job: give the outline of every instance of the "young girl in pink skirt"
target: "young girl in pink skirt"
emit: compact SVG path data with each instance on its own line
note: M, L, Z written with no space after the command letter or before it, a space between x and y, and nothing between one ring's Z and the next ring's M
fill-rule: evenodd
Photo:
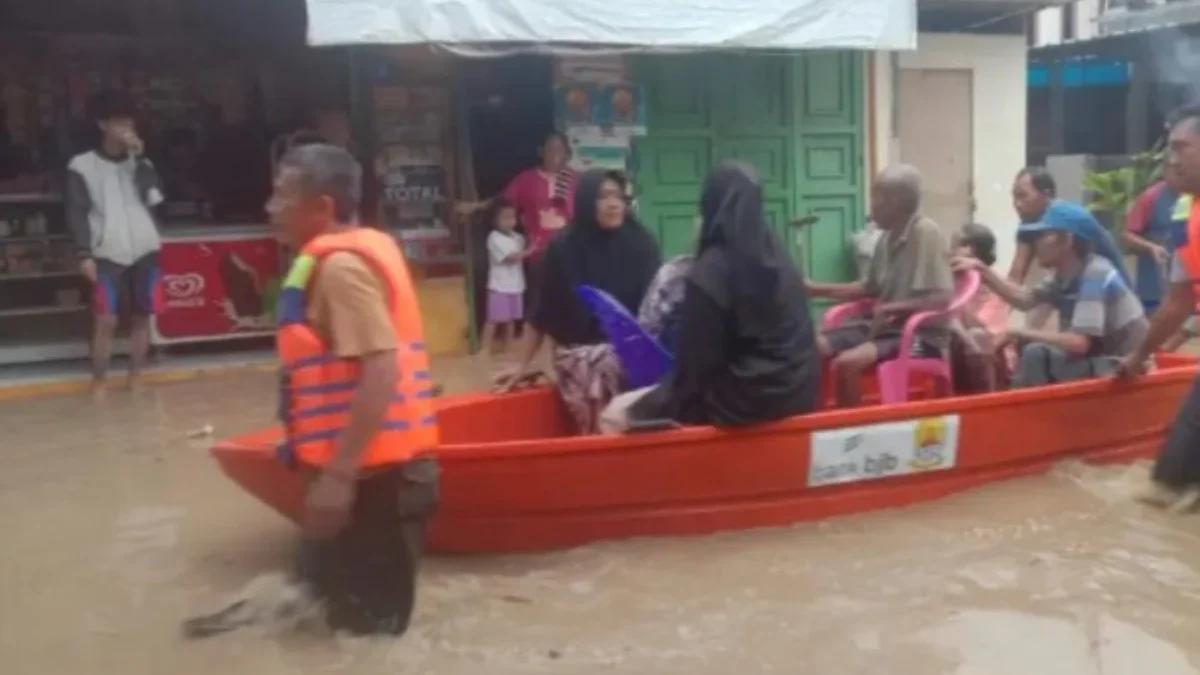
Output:
M517 325L524 317L523 297L526 287L523 263L530 253L523 235L516 231L517 215L514 205L503 198L496 198L491 205L490 222L493 228L486 239L489 259L486 323L482 338L481 354L491 354L501 326L506 326L505 335L513 335Z

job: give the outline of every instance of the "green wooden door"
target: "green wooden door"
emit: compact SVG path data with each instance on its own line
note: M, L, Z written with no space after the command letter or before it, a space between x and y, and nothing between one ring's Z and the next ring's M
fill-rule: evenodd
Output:
M643 222L656 234L667 256L691 250L702 179L716 162L732 157L755 165L763 182L765 209L772 226L816 280L847 280L854 271L847 245L848 234L862 223L862 130L861 61L854 53L824 52L795 56L722 55L647 57L638 61L636 72L648 99L649 133L635 142L638 206ZM791 219L812 212L822 219L799 235L788 227Z
M694 248L697 208L702 182L715 161L714 132L709 90L706 81L706 70L710 60L705 57L670 56L639 60L635 75L644 85L649 121L648 134L637 139L634 146L636 161L635 176L639 215L644 225L657 236L665 256L681 254Z
M736 159L753 165L758 171L764 194L764 210L770 224L781 237L786 236L789 223L795 213L794 192L792 99L790 92L791 59L777 56L723 56L716 61L712 81L727 83L728 88L714 99L717 160Z
M794 255L800 254L809 277L821 281L846 281L854 278L856 272L850 245L850 235L864 225L865 165L865 136L863 128L862 64L858 54L832 51L807 54L798 59L792 71L795 135L794 154L799 171L794 186L799 215L815 214L819 221L789 237Z

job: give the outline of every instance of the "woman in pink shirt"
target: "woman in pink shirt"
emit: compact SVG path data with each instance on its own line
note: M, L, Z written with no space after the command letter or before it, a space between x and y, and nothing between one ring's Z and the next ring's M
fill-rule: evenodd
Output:
M518 216L535 257L539 256L550 239L571 221L575 192L575 173L566 166L571 154L567 138L559 132L551 132L544 140L539 150L540 165L522 171L512 179L502 193L504 198L516 208Z
M524 170L511 179L500 195L515 208L533 258L538 259L551 238L572 220L576 177L574 171L566 166L571 154L568 140L562 133L555 131L547 135L538 150L540 161L538 165ZM455 208L457 215L468 219L491 203L486 201L460 203Z

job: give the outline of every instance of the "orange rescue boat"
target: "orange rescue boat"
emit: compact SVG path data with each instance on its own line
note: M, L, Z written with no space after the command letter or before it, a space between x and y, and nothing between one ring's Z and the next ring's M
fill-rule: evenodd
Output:
M507 395L474 394L441 398L438 415L443 444L435 449L443 469L442 504L430 532L430 550L468 553L507 552L564 548L598 540L644 536L688 535L780 525L931 500L988 482L1040 472L1071 456L1094 461L1125 461L1154 454L1198 369L1196 358L1170 354L1157 357L1159 370L1129 385L1102 379L1032 389L822 412L768 425L731 431L697 427L623 436L576 436L556 393L547 388ZM301 513L304 477L275 460L274 447L282 435L276 427L218 443L212 451L224 472L245 490L295 522Z

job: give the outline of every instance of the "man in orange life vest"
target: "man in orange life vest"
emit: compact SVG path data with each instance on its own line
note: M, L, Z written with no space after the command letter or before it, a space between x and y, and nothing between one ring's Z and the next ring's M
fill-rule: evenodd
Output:
M293 148L281 160L267 210L283 242L298 253L280 292L278 346L283 373L281 413L287 440L281 451L288 461L311 475L303 522L303 539L293 587L306 599L323 599L330 626L358 633L404 633L410 620L425 526L436 507L438 468L429 452L439 441L419 311L405 261L395 241L384 232L360 226L357 221L361 189L361 167L346 150L330 145L313 144ZM286 607L253 610L244 602L184 624L190 636L209 635L259 620L287 614Z
M1181 328L1196 309L1199 295L1195 284L1200 283L1200 201L1193 200L1186 222L1174 222L1174 251L1167 296L1151 319L1148 331L1141 345L1123 361L1118 372L1121 377L1132 378L1143 373L1152 354ZM1198 380L1182 404L1154 466L1151 489L1139 497L1144 501L1177 509L1191 508L1200 496L1200 382ZM1181 193L1200 194L1200 104L1191 104L1174 111L1169 118L1169 135L1167 153L1167 167L1176 176Z

